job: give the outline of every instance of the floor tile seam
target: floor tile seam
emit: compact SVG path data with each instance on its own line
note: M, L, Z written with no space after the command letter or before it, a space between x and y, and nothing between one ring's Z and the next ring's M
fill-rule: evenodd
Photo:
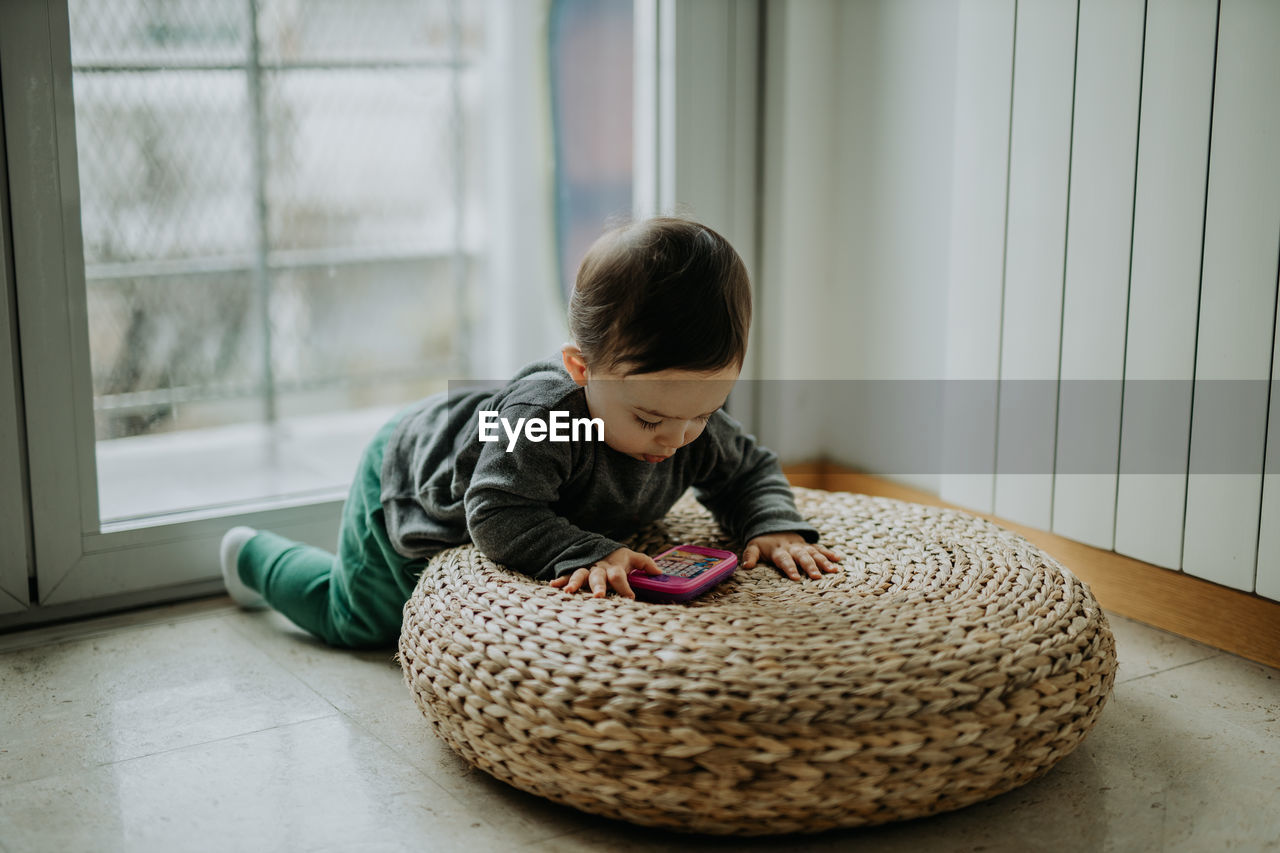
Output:
M1228 650L1217 648L1205 642L1198 640L1141 622L1125 617L1136 626L1150 630L1166 637L1203 647L1212 654L1191 663L1199 662L1210 657L1222 657L1233 658L1245 663L1262 667L1280 676L1280 667L1274 667ZM1178 664L1182 666L1186 664Z
M159 617L153 621L143 621L135 623L86 629L83 633L76 633L50 640L33 640L25 643L9 645L5 643L4 635L0 635L0 659L12 652L28 651L34 648L51 648L70 643L130 632L135 630L220 617L235 611L234 606L212 610L176 616ZM39 632L42 628L35 628L32 632ZM24 633L20 631L13 634Z
M457 795L444 779L439 778L434 774L403 758L401 750L394 744L387 741L375 729L371 728L344 711L338 709L340 714L346 717L350 723L385 747L412 769L419 773L439 789L464 811L471 811L473 804ZM534 844L575 833L582 830L571 830L566 832L556 832L550 835L528 839L524 843L508 849L512 851L524 849ZM477 817L488 829L499 832L503 831L502 827L494 824L482 811Z
M1232 721L1223 716L1223 709L1217 709L1195 704L1183 698L1175 698L1171 695L1166 693L1155 693L1154 689L1148 686L1142 689L1152 692L1155 698L1166 703L1173 703L1184 709L1213 715L1214 722L1220 729L1222 733L1228 733L1252 740L1259 740L1272 743L1280 750L1280 733L1271 734L1253 729L1247 725Z
M421 775L433 784L463 810L470 810L473 804L455 794L445 779L403 758L399 747L385 739L378 728L371 727L342 707L336 704L301 675L290 668L264 647L259 650L332 707L336 713L348 723L373 739L403 761L408 767ZM572 830L565 832L558 831L550 835L528 839L525 843L510 849L517 850L533 844L578 833L583 830ZM239 622L234 621L229 623L233 631L251 642L254 638L244 629ZM491 821L482 813L476 817L489 829L500 832L502 828ZM406 701L411 701L411 697L406 696Z
M282 669L286 671L301 684L314 693L337 711L347 716L354 723L359 724L340 707L306 678L289 665L288 661L277 656L269 649L274 647L261 645L257 642L258 638L254 637L250 632L242 628L240 622L229 622L231 629L244 639L248 641L261 653Z
M463 813L480 822L489 830L499 833L504 831L502 827L492 823L483 810L477 810L472 803L460 797L442 780L405 757L402 749L384 739L375 729L371 728L341 709L337 709L339 715L359 731L368 736L385 749L408 770L422 777L458 807ZM506 849L512 853L544 838L532 840ZM569 833L557 833L546 838L558 837Z
M531 840L517 848L519 850L527 850L534 847L540 847L558 839L564 839L576 836L584 836L594 831L592 828L578 828L539 839Z
M464 810L470 810L473 804L457 795L445 780L411 762L402 758L409 766L429 780ZM338 712L344 716L351 724L380 743L398 757L402 755L401 749L395 744L388 741L379 733L380 729L372 728L339 707ZM510 849L514 851L525 849L529 846L586 831L580 828L566 831L556 831L548 835L533 837ZM481 813L477 818L488 828L500 833L504 828L492 822L485 814ZM471 768L480 773L485 772L477 768Z
M274 647L272 643L264 643L262 636L256 636L244 627L244 623L239 619L228 619L227 624L232 631L251 645L262 654L272 660L275 664L288 671L302 682L302 679L281 659L276 657L269 649ZM246 611L240 608L233 608L226 616L246 615L250 613L262 613L269 612L265 608ZM281 634L277 637L272 637L273 642L277 639L283 640L290 639L287 634Z
M400 755L396 746L386 740L374 729L366 725L362 721L340 706L322 692L305 677L288 666L264 647L258 649L261 653L327 704L333 711L335 715L340 717L356 729L369 736L396 755ZM405 762L412 769L426 777L455 801L465 805L439 780L435 776L420 769L415 765ZM253 639L248 632L242 629L239 624L233 622L230 627L243 638L250 641Z
M280 729L284 729L335 718L338 714L327 714L318 716L236 733L208 740L191 743L120 759L96 763L88 766L54 772L29 778L0 783L0 791L20 785L53 779L64 776L96 771L141 760L226 742L239 738L252 736Z
M1274 677L1280 678L1280 668L1271 666L1267 664L1224 650L1219 650L1220 656L1235 659L1240 662L1246 664L1259 667L1265 670Z
M293 668L283 659L275 655L271 650L272 646L260 642L261 638L255 637L249 632L243 629L238 621L230 620L227 624L232 632L251 646L257 654L268 661L275 667L282 671L331 708L334 713L344 716L351 722L355 723L347 713L325 694Z
M1168 667L1137 675L1116 681L1115 684L1130 684L1134 682L1160 675L1222 657L1225 653L1218 651L1217 651L1196 660L1188 661Z
M546 847L552 842L558 839L562 839L586 833L590 831L586 829L578 829L541 839L528 841L512 849L512 851L526 851L533 850L544 851L552 848Z

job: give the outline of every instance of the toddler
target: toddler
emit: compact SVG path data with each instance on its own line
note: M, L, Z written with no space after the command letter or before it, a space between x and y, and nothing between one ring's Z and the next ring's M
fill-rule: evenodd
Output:
M721 409L743 366L751 312L750 286L744 265L732 247L712 229L684 219L658 217L610 230L592 246L581 264L568 310L572 341L554 358L528 365L501 389L436 394L401 412L380 430L364 453L342 516L337 555L250 528L236 527L223 536L221 567L231 596L245 607L269 605L330 645L355 648L391 645L398 639L404 606L429 558L447 548L472 541L490 559L566 591L634 596L626 577L632 570L661 574L651 557L622 546L619 541L663 516L689 487L734 540L744 544L742 569L767 560L793 580L835 571L840 555L817 543L818 533L798 512L775 454L761 446Z

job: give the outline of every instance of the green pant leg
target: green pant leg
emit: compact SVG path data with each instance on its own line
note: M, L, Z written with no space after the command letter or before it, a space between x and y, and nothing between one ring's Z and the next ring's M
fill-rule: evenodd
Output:
M237 565L243 582L261 593L269 605L330 645L349 648L377 647L393 644L399 634L403 608L426 561L402 558L390 545L382 518L380 472L384 445L399 420L394 419L379 431L362 457L342 515L337 557L322 550L288 540L268 532L261 532L246 543Z
M362 464L344 509L338 555L332 578L331 599L334 620L346 646L360 648L394 645L399 637L405 604L426 561L407 559L396 552L389 541L380 499L381 485L380 473L383 448L391 430L387 427L366 453L368 464Z
M268 604L305 630L331 645L342 645L341 639L334 626L330 604L330 578L335 562L334 555L324 550L290 540L268 531L261 531L244 545L239 556L237 568L243 583L261 594Z

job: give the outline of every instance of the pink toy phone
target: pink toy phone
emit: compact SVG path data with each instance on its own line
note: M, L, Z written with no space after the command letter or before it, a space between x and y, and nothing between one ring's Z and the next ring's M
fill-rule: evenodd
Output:
M679 602L691 599L716 585L734 572L738 561L736 555L731 552L690 545L677 545L653 558L663 574L654 576L637 569L628 575L628 581L638 598L661 602Z

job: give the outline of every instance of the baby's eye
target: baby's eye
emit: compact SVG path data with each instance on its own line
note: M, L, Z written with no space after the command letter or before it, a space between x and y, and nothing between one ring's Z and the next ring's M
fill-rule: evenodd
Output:
M656 430L661 422L659 421L648 421L636 415L636 421L640 424L642 429L649 430Z

